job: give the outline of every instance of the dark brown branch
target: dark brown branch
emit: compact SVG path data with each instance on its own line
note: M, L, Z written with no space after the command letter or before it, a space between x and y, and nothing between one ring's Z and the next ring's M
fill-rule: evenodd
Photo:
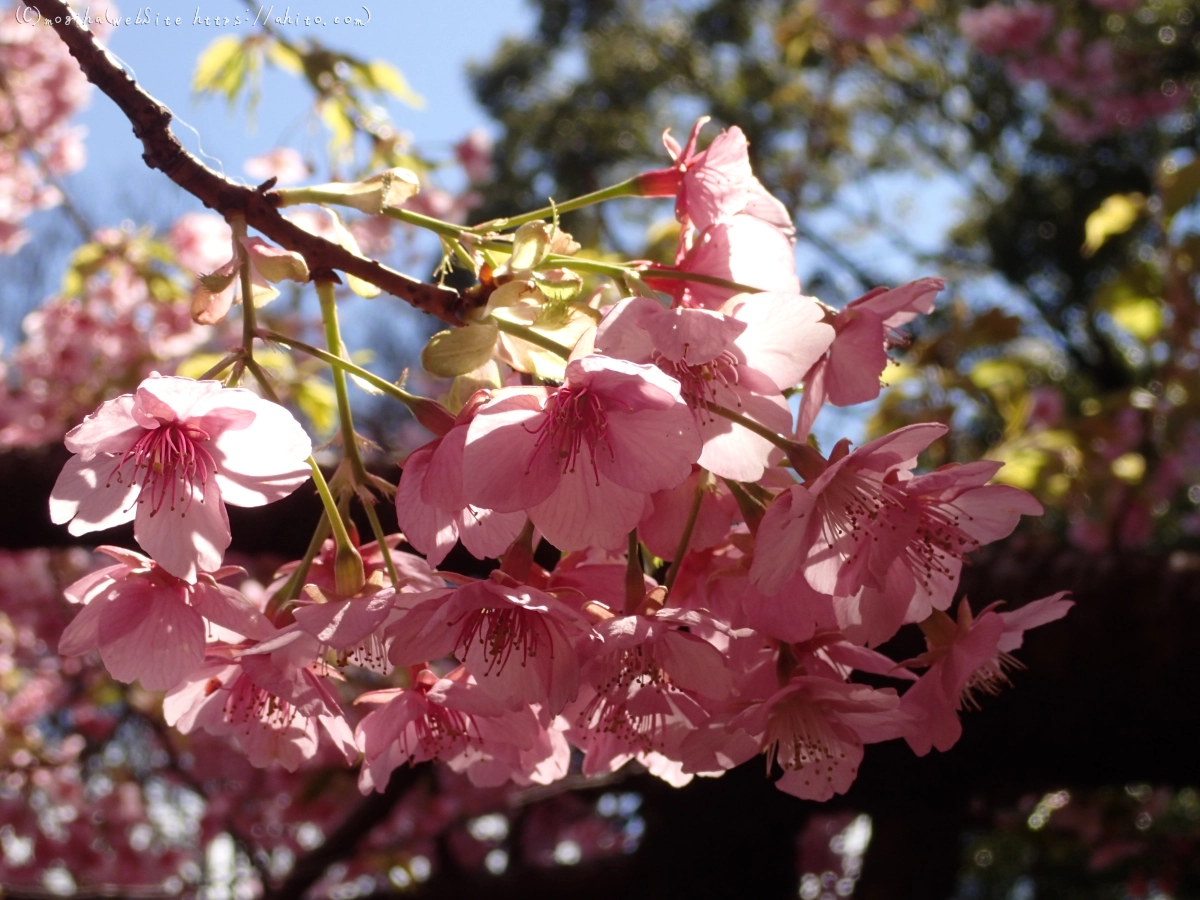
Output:
M249 225L284 248L303 255L311 272L339 270L356 276L448 323L459 324L460 295L452 289L420 282L372 260L360 257L332 242L309 233L282 217L267 193L232 182L211 169L187 151L169 129L173 113L145 91L121 68L117 61L74 16L64 0L41 0L42 17L51 24L81 67L87 78L116 103L132 124L134 133L144 146L143 160L211 208L225 215L241 214Z
M408 793L427 766L398 768L393 772L387 787L382 793L373 793L362 801L320 846L298 860L295 866L284 882L276 889L265 893L264 900L300 900L311 886L316 883L330 866L339 861L353 857L361 840L387 819L399 801Z

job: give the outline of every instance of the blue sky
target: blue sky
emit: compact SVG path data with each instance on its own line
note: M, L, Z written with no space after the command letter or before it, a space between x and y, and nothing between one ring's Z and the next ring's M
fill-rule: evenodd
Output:
M277 27L292 40L311 37L364 59L385 59L400 69L426 104L419 110L394 101L387 105L396 128L411 133L419 150L440 158L472 128L490 124L469 91L467 63L486 60L504 37L528 33L535 19L525 0L493 0L439 4L418 0L367 0L371 20L363 27L333 25L331 19L349 14L365 19L364 6L341 0L302 0L298 3L265 3L272 18L291 16ZM195 17L255 16L261 7L236 0L173 1L147 4L92 2L85 10L94 18L119 10L123 17L182 18L181 26L121 25L111 31L106 42L145 89L176 113L174 131L188 149L231 177L244 179L243 161L285 143L319 158L326 136L310 119L311 93L298 79L273 70L263 76L263 98L251 120L243 103L231 110L223 99L195 97L190 87L197 57L211 42L224 35L245 35L250 27L195 25ZM93 225L117 225L126 219L164 225L185 211L203 207L145 164L128 122L107 97L93 90L90 105L78 119L87 129L88 167L67 180L67 191ZM27 223L36 236L17 258L0 257L0 282L4 283L0 338L8 349L18 340L21 317L57 288L66 257L65 241L50 240L57 233L76 240L67 217L56 210L35 215ZM302 16L326 20L325 26L298 24ZM77 13L84 14L85 3L75 3Z

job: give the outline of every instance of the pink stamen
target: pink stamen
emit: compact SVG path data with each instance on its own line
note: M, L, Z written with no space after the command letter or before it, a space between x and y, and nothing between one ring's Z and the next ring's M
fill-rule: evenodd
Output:
M157 428L146 430L125 453L110 474L109 479L124 484L125 466L132 461L132 483L141 482L142 490L137 499L138 503L149 502L152 508L151 516L157 514L169 498L169 510L176 511L177 493L187 495L182 509L184 515L198 491L202 504L208 476L216 468L214 459L203 445L211 436L193 425L175 422L161 425Z
M607 447L611 459L615 457L607 436L608 425L606 412L600 398L586 388L575 389L565 385L547 401L544 417L537 430L539 435L535 445L535 454L548 442L563 463L563 473L573 472L580 452L586 445L597 486L599 484L599 476L596 464L596 451L599 446Z

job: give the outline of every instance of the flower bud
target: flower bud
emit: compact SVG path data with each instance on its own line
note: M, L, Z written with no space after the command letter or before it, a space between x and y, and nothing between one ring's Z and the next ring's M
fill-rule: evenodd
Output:
M259 238L246 238L241 242L249 255L253 265L260 275L269 282L277 283L283 280L291 280L303 283L309 279L309 273L306 262L300 254L271 245Z
M359 552L352 543L348 543L338 546L335 555L335 582L337 593L344 597L351 597L359 593L366 582L362 558Z

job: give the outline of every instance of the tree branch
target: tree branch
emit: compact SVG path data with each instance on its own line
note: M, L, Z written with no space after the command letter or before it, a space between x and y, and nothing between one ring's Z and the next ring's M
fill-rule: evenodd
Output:
M382 793L373 793L362 801L320 846L298 860L290 874L277 889L265 893L264 900L300 900L311 886L318 881L329 867L340 860L352 858L361 840L388 818L397 804L415 784L427 766L413 767L407 766L394 770L386 788Z
M226 215L236 213L244 216L249 225L284 248L303 255L311 272L339 270L356 276L450 324L459 324L461 297L456 291L437 285L423 283L372 260L357 256L339 245L309 233L284 218L275 207L272 196L264 190L236 184L211 169L186 150L170 130L172 112L144 90L121 68L117 61L78 20L64 0L40 0L44 20L50 22L88 78L118 106L132 124L134 133L144 146L143 158L149 167L157 169L210 208Z

